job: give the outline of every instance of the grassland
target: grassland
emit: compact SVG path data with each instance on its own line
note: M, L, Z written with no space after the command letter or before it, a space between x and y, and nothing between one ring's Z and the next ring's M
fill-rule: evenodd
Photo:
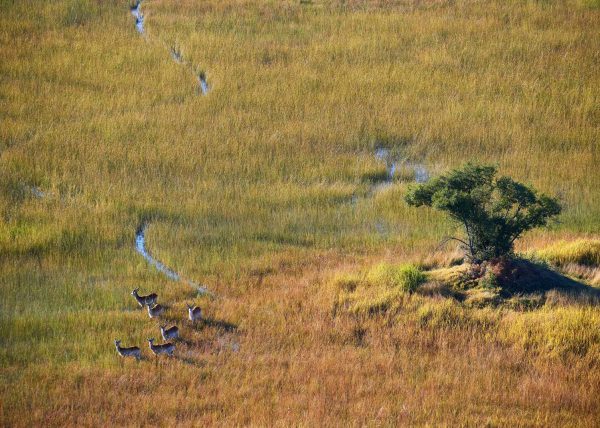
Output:
M590 302L554 293L537 308L470 307L438 293L408 293L385 281L360 280L383 261L393 267L408 262L449 270L451 255L434 251L440 239L456 227L432 211L409 209L402 201L409 179L372 193L375 178L385 175L385 166L374 157L375 148L384 146L401 158L426 165L432 174L471 160L497 163L502 172L560 197L566 209L558 224L527 236L518 248L589 284L598 284L597 240L600 232L600 9L595 1L403 1L356 1L145 0L146 38L137 34L126 1L0 1L0 425L292 425L597 425L600 415L600 310ZM185 338L174 360L119 361L112 344L114 338L146 348L145 338L158 335L157 325L137 308L129 293L136 286L157 292L169 308L168 319L181 324ZM153 255L216 292L218 299L196 298L186 284L172 282L150 268L134 249L135 229L147 220L147 240ZM193 74L170 58L168 48L177 43L186 59L206 72L212 91L199 98ZM201 303L212 324L193 328L184 322L186 300ZM354 292L340 288L341 279L359 276ZM383 311L360 310L387 301Z

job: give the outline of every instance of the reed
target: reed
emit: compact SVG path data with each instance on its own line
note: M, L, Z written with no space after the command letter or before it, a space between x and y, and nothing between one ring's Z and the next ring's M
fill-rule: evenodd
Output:
M466 308L437 296L412 295L384 284L359 288L346 299L356 310L333 309L373 265L429 262L443 266L447 257L434 252L441 238L455 227L437 214L409 209L401 199L414 176L403 171L387 184L387 165L374 156L382 146L403 162L424 166L433 175L469 160L497 163L501 172L561 198L566 208L559 224L527 236L521 245L525 251L584 236L596 239L600 228L600 164L599 15L594 1L350 1L160 0L142 3L146 36L138 35L126 1L37 1L0 1L0 384L0 422L1 426L139 424L149 419L161 425L426 425L594 425L598 419L599 371L588 369L597 363L597 308L566 301L533 314ZM174 357L159 366L161 379L146 376L155 362L119 360L113 339L147 352L144 338L157 336L157 327L128 295L136 287L156 292L169 308L163 321L186 327ZM187 284L166 279L135 252L135 231L146 222L146 244L156 259L213 291L218 298L198 297ZM186 301L202 306L204 323L188 327ZM197 96L197 76L189 70L204 70L211 92ZM168 49L176 45L192 68L174 62ZM347 289L330 285L338 273ZM564 323L569 330L559 331L554 323Z

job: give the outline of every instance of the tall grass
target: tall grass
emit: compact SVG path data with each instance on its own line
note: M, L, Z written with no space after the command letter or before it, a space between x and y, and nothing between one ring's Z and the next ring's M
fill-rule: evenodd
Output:
M536 252L536 256L555 264L562 266L572 263L587 266L600 267L600 240L581 239L570 242L560 241L546 248L544 248Z
M418 309L410 312L413 322L385 327L369 310L333 317L331 309L337 295L326 286L328 272L347 266L425 257L454 226L435 213L408 209L401 200L408 183L399 181L373 193L373 183L386 167L374 158L374 149L385 146L408 161L424 163L433 174L471 159L499 164L502 171L563 199L566 213L547 235L548 239L600 231L599 123L598 10L579 1L535 2L407 1L391 2L335 1L291 2L161 0L143 3L148 38L137 35L126 1L0 1L0 413L0 425L141 424L147 416L164 425L199 423L228 425L319 424L593 424L597 419L598 374L560 360L523 359L524 348L489 341L458 328L442 336L429 320L441 320L454 309L432 310L417 320ZM155 290L169 306L169 321L184 324L185 302L196 299L185 284L171 282L152 270L133 248L134 233L141 221L148 221L147 242L154 255L191 279L205 284L222 298L198 301L214 324L194 329L186 325L178 359L160 364L119 362L111 343L115 338L141 346L159 331L129 296L130 289ZM187 60L206 71L212 90L207 97L196 97L196 82L188 70L171 60L167 47L178 44ZM394 304L419 300L393 288ZM373 286L364 307L383 295ZM33 185L46 195L37 198Z

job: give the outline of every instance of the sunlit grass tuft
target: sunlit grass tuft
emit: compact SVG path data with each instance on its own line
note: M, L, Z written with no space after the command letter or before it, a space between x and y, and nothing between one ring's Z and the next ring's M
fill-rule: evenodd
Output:
M552 356L564 358L573 355L582 357L587 355L596 363L600 363L600 313L597 308L583 307L558 307L553 309L548 308L523 314L517 313L507 316L502 321L502 326L499 330L499 337L503 340L543 356Z
M412 264L400 265L398 266L385 263L381 263L370 269L366 275L365 281L370 285L377 286L385 286L399 289L405 292L413 292L422 284L426 282L427 278L426 274L422 272L420 268Z
M557 242L550 246L534 252L538 257L551 263L560 266L564 266L573 263L586 266L595 267L600 267L600 240L584 239L581 239L570 242L562 241Z
M582 369L580 354L594 362L596 309L592 298L557 294L547 297L541 313L534 297L496 307L492 290L464 296L468 283L455 288L460 254L433 252L443 236L455 233L454 225L432 211L408 209L401 198L416 175L403 169L388 186L386 165L375 157L375 148L387 147L400 163L420 162L433 175L470 159L498 164L502 172L562 198L566 211L559 224L535 236L547 242L597 233L600 226L600 176L597 172L600 123L597 56L600 27L594 1L527 2L444 0L378 2L352 1L159 0L143 2L147 38L137 34L127 1L0 1L0 398L0 426L107 425L180 425L235 426L318 425L594 425L598 422L599 371ZM135 288L159 294L159 302L168 304L167 320L180 326L184 337L175 360L120 361L112 340L140 346L148 358L146 338L158 335L158 327L128 294ZM167 280L134 251L135 230L147 221L147 244L155 257L218 294L215 300L196 297L188 284ZM600 283L600 273L579 263L595 253L585 246L548 254L564 262L561 269L592 283ZM210 322L193 326L185 321L185 302L200 304ZM205 70L212 92L199 98L194 70ZM171 59L169 50L175 43L191 66L185 68ZM428 273L405 263L417 260ZM567 324L564 335L551 322ZM334 275L350 263L356 268Z

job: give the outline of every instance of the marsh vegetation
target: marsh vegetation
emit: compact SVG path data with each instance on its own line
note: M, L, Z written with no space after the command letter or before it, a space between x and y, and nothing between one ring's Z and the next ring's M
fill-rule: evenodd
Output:
M162 425L398 425L596 425L600 415L600 312L593 286L600 286L600 172L600 10L595 1L363 1L147 0L142 5L144 38L137 33L128 1L0 1L0 426L129 424L151 419ZM501 173L559 198L564 209L556 225L525 235L515 248L526 283L543 283L523 293L506 292L489 277L473 282L453 246L436 251L442 237L457 233L456 225L439 212L410 208L403 200L417 173L389 175L388 166L373 154L382 147L407 164L427 166L428 180L471 160L496 165ZM161 363L119 359L113 339L148 352L147 338L159 337L159 328L128 294L137 287L155 292L170 306L163 324L184 326L174 357ZM136 229L150 223L143 237L153 259L213 291L218 298L200 295L184 281L172 281L136 252ZM203 323L187 321L187 302L202 306ZM172 59L169 50L174 41L196 74ZM209 73L210 95L197 97L202 69Z

